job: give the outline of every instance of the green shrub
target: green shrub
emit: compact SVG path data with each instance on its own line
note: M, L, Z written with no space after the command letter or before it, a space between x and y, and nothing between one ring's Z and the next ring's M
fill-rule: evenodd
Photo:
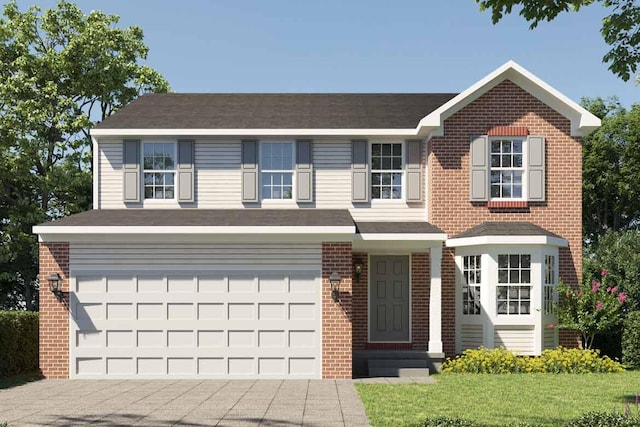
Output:
M426 419L421 423L418 424L417 427L477 427L478 424L464 419L458 418L452 418L445 416L440 416L436 417L430 417Z
M493 374L520 373L612 373L621 372L625 369L621 364L606 357L600 357L598 350L566 349L561 347L557 349L543 351L541 356L533 357L519 356L512 352L503 348L488 349L481 347L477 349L466 349L463 354L453 359L449 359L443 364L442 373L470 373Z
M34 312L20 311L0 311L0 377L12 376L27 373L32 373L38 371L38 313Z
M565 425L568 427L640 427L640 418L633 416L629 416L622 414L595 412L590 412L571 420Z
M640 368L640 311L629 312L626 318L624 324L622 336L622 347L623 363L630 367L636 368Z

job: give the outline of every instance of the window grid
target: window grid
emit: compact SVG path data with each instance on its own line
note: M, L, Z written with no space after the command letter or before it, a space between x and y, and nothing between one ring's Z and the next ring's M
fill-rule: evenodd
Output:
M519 139L500 139L491 141L491 198L523 198L523 188L522 179L524 171L523 162L523 140Z
M527 254L518 254L504 255L498 255L498 283L507 285L497 286L497 314L504 315L517 315L530 314L531 304L531 286L522 286L522 284L529 284L531 272L531 257Z
M552 255L545 255L545 270L543 314L550 315L554 313L554 303L557 302L557 293L556 270L556 257Z
M402 180L403 176L402 147L402 143L374 143L371 147L371 158L372 172L371 176L372 182L372 199L402 199Z
M293 143L289 142L263 142L261 145L261 173L262 199L292 199L293 195Z
M174 199L175 195L175 143L145 142L143 146L143 165L144 199Z
M480 295L481 271L481 255L463 256L463 315L480 315L481 311Z

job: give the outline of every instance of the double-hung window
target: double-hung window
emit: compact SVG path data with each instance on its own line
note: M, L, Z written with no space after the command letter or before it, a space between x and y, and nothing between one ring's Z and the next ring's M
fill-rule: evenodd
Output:
M171 142L144 142L143 147L143 165L144 199L175 199L175 193L176 155L176 144Z
M556 260L555 255L545 255L544 258L545 262L544 267L544 287L543 314L550 315L554 313L554 304L557 299Z
M373 143L371 147L371 195L372 199L402 199L403 195L403 160L402 143Z
M481 256L479 255L463 256L463 284L462 307L463 315L479 315L481 311L480 293L481 275Z
M294 152L294 146L293 142L262 142L260 149L261 185L261 191L262 199L292 199L293 195Z
M502 315L526 315L531 313L531 255L527 254L500 254L498 257L498 285L496 291L497 301L497 314Z
M523 184L523 178L525 174L524 160L523 156L524 148L524 140L521 138L495 138L490 140L490 158L491 174L490 172L491 186L490 193L492 199L524 199Z

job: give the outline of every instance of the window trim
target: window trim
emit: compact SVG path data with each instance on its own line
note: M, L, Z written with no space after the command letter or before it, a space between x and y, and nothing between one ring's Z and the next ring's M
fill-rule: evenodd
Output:
M498 252L496 260L496 266L497 280L495 284L495 309L497 317L504 316L531 316L535 302L534 295L534 289L536 284L533 278L533 271L534 258L532 252L526 253L523 251L516 252L506 251L503 253ZM509 257L514 256L519 256L519 265L516 271L523 272L521 256L529 255L529 281L528 283L518 282L511 282L509 273L513 270L509 264L507 271L508 282L500 282L499 277L500 266L499 256L505 256ZM509 313L509 304L512 300L509 296L509 289L513 287L522 288L528 288L529 292L529 297L523 301L529 301L529 313L520 313L522 298L518 290L518 298L514 301L518 301L518 313ZM499 307L498 288L507 287L507 295L506 299L501 299L507 303L507 313L499 313ZM541 282L539 287L542 287Z
M141 172L140 176L141 196L142 203L168 203L177 202L178 184L178 140L169 140L156 139L152 140L140 140L140 158ZM173 171L174 175L174 191L173 198L161 198L163 199L149 198L145 198L145 173L154 173L154 170L148 170L144 168L144 152L145 144L172 144L173 150L174 167Z
M528 157L528 136L509 136L487 135L488 175L488 202L524 202L528 201ZM522 141L522 168L502 168L494 169L491 164L491 160L492 152L491 147L493 141L504 141L507 140L511 141L518 140ZM492 197L492 187L491 174L493 170L519 170L522 172L521 185L522 186L521 197L512 197L508 198L502 197Z
M368 149L369 175L369 190L371 203L391 203L406 202L406 148L405 141L391 140L369 140ZM392 169L388 171L378 169L374 170L373 167L373 151L372 149L374 144L400 144L402 152L401 155L401 168L397 170ZM392 198L388 199L378 198L373 198L373 173L398 173L398 170L401 174L401 197L396 199Z
M260 202L273 203L290 203L296 201L296 166L297 162L296 141L283 139L282 140L274 139L267 140L258 140L258 156L257 160L258 168L258 192L259 196L258 198ZM292 181L291 198L282 198L278 199L272 198L264 198L262 193L263 189L263 179L262 177L263 173L288 173L288 170L263 170L262 160L263 146L264 143L286 143L291 145L292 149L292 167L291 171L292 177Z
M482 294L482 278L486 275L483 271L483 253L477 253L475 254L469 254L461 255L461 281L460 283L462 292L461 299L461 315L470 318L476 318L479 316L483 315ZM477 301L479 310L478 313L465 313L465 298L464 300L465 292L464 294L465 288L469 289L470 287L477 288ZM476 282L472 284L466 283L464 275L465 271L473 271L470 269L465 269L465 258L470 257L476 258L475 266L473 270L476 275ZM479 271L481 280L477 282L477 275Z

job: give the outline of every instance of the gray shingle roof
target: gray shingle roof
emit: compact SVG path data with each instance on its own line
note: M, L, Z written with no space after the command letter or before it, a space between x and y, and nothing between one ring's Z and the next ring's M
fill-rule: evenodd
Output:
M358 232L362 234L365 233L379 233L383 234L392 233L404 233L427 234L436 234L445 233L441 229L427 222L357 222L356 224Z
M236 209L224 210L202 209L101 209L87 211L42 224L46 226L277 226L354 226L353 220L348 210L302 209Z
M93 128L98 129L293 129L297 128L314 129L330 128L335 129L404 129L415 128L421 119L458 94L450 93L412 94L185 94L171 93L167 94L147 94L138 98Z
M562 238L561 237L537 225L527 222L483 222L453 237L454 238L461 238L487 236L507 236L511 235L520 236L546 236L558 238Z

